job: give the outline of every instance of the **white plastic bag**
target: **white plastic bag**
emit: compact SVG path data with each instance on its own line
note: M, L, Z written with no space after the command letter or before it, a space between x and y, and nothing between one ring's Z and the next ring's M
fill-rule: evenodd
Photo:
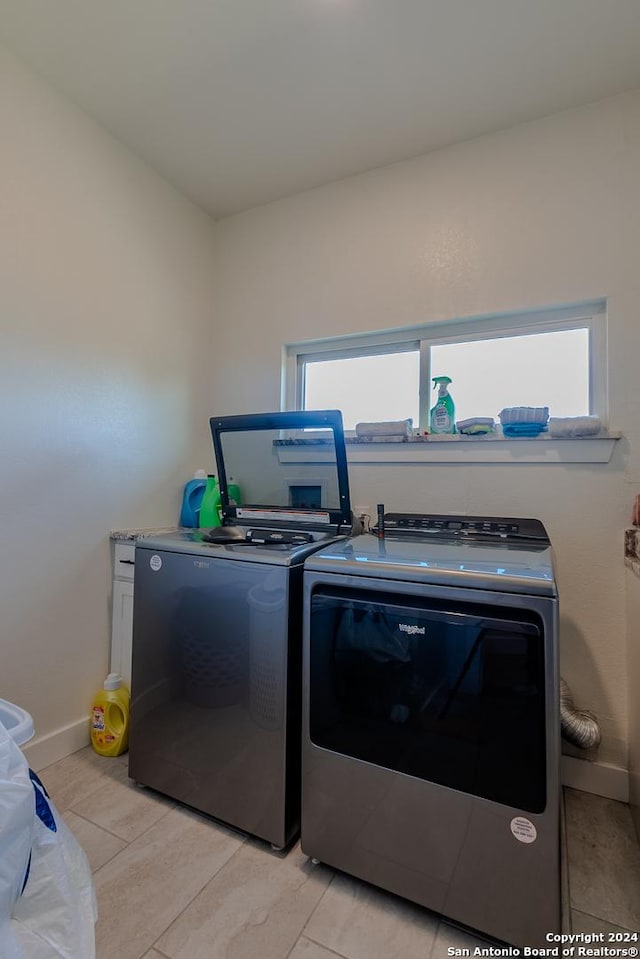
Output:
M10 917L24 885L30 857L34 824L34 791L29 776L27 763L22 753L8 733L4 725L0 722L0 958L5 959L16 959L23 956L10 925Z
M29 771L26 759L0 723L0 757L6 740L12 745L6 748L12 763L0 768L0 892L0 958L8 959L95 959L94 925L97 917L93 880L86 855L52 803L37 776Z

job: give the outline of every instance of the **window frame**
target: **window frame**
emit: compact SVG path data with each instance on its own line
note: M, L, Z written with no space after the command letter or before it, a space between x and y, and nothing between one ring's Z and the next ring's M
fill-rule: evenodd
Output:
M430 350L432 346L577 329L588 329L588 355L589 413L600 418L603 429L607 429L608 417L607 348L607 318L606 301L598 300L562 307L451 320L364 334L356 334L287 344L283 347L282 408L288 410L303 409L305 367L309 362L419 350L419 406L421 423L413 425L422 430L428 429L427 419L431 396ZM344 433L353 436L353 429Z

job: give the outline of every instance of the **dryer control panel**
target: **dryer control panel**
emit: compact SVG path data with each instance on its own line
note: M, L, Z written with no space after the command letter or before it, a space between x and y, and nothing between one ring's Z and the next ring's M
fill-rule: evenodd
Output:
M384 530L386 534L417 536L428 538L482 539L517 540L528 539L548 544L549 539L543 523L536 519L508 518L437 514L405 513L390 512L384 514Z

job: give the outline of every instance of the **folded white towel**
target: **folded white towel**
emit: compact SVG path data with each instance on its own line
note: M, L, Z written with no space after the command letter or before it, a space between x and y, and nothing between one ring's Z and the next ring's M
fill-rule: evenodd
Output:
M357 436L362 437L395 435L405 437L410 435L413 421L410 417L409 419L398 421L368 422L363 422L356 424L355 430Z
M540 424L545 425L549 418L549 407L517 407L505 408L498 414L502 425L519 424Z
M585 416L565 417L550 417L548 425L550 435L556 437L590 436L598 434L602 428L602 424L600 418L594 415L583 415Z

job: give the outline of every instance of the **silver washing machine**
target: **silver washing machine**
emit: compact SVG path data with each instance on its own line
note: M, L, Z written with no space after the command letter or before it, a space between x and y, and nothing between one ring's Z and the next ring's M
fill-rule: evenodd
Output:
M363 535L329 545L306 559L304 577L303 752L301 843L307 855L425 906L453 920L515 946L547 946L545 935L561 929L558 626L558 602L550 542L539 520L388 513L379 535Z
M341 413L327 411L314 413L282 413L215 418L211 421L222 499L222 526L207 530L187 530L139 541L136 547L129 777L224 822L284 848L298 832L300 813L301 650L303 562L312 552L351 533L351 516ZM300 463L306 429L324 429L321 462ZM242 505L231 502L227 490L231 475L241 485Z

